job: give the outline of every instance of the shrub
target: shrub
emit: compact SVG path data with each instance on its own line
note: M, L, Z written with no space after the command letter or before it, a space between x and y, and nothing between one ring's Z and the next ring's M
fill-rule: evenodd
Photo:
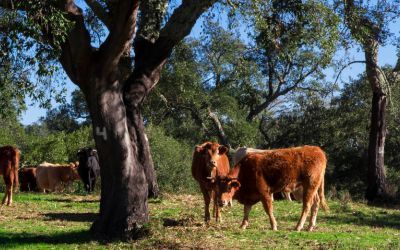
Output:
M147 130L149 137L151 152L157 174L158 183L161 191L170 192L192 192L196 190L197 186L191 174L192 147L171 137L167 136L162 128L154 126L149 126Z

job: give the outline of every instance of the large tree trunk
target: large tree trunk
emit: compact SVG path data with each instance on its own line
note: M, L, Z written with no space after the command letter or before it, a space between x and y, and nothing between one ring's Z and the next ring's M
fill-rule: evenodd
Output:
M145 172L147 184L148 184L149 197L157 197L159 190L158 185L156 180L156 176L153 161L151 156L150 147L147 135L145 133L145 129L141 112L141 105L147 93L146 89L140 84L136 84L125 89L124 94L124 101L126 106L127 112L127 121L129 133L132 145L135 153L138 157L139 162Z
M365 196L367 200L371 202L375 200L384 198L387 194L386 180L384 162L384 152L386 133L386 114L387 98L383 88L384 81L377 64L378 48L378 42L371 42L365 45L364 47L366 62L366 73L373 92L371 116L371 123L369 139L368 158L368 185Z
M147 172L143 163L147 160L152 159L143 155L148 153L148 143L144 140L145 136L142 118L139 111L132 119L135 125L134 128L130 128L130 121L127 117L127 111L123 99L123 94L122 89L118 81L113 84L105 84L104 80L95 79L93 83L97 87L85 92L88 102L93 124L93 131L97 149L99 153L102 180L101 191L100 213L98 218L93 224L91 230L96 236L103 239L120 238L127 240L137 238L143 232L141 229L143 224L149 220L147 200L148 196L148 180L152 183L151 187L156 186L155 175L145 177ZM131 136L131 130L134 130L135 136Z

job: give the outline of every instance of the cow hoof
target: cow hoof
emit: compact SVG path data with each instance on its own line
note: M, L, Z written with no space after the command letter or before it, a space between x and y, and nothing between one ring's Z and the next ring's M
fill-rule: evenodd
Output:
M307 230L310 232L314 230L314 226L310 226L310 228L309 226Z
M275 227L271 229L274 231L277 231L277 227Z
M249 223L242 223L240 227L240 229L244 229L243 230L247 228L248 224Z
M301 230L301 228L297 227L296 226L295 231L300 232Z

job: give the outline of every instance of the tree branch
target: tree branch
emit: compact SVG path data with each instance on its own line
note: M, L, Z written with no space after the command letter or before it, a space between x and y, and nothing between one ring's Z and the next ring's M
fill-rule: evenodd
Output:
M67 32L65 41L61 45L61 51L60 62L70 79L76 84L81 86L85 81L87 71L86 70L88 66L92 51L92 48L90 44L90 35L84 23L83 11L76 5L74 0L61 0L55 5L58 9L66 13L65 17L73 24L72 29ZM26 15L34 15L37 13L30 13L30 5L26 1L20 0L0 0L0 7L17 11L26 11ZM44 42L54 47L54 35L50 29L42 29Z
M106 10L98 1L94 0L85 0L85 2L90 8L93 12L103 23L110 31L111 28L111 23L109 14Z
M104 62L102 66L103 74L108 74L111 70L116 68L123 53L130 48L133 39L135 35L136 29L136 24L139 5L139 0L130 1L127 0L123 1L119 1L118 4L116 13L113 17L113 22L111 27L110 32L107 38L101 46L99 52L101 56L101 60Z
M62 51L60 61L64 69L71 80L76 84L81 86L86 83L86 70L88 66L92 51L90 35L84 23L84 18L82 10L76 5L74 0L66 0L64 2L65 10L68 14L67 18L75 24L68 34L65 42L61 45Z
M164 27L160 30L160 35L154 43L150 40L142 39L137 39L135 42L135 67L134 71L127 81L127 86L137 84L139 83L145 87L146 91L150 90L158 83L161 70L166 61L173 49L184 37L188 35L199 17L218 0L183 0L181 5L177 8L175 10Z
M341 68L334 82L334 84L335 86L340 76L344 69L345 69L351 65L357 63L366 63L366 61L353 61L349 63Z

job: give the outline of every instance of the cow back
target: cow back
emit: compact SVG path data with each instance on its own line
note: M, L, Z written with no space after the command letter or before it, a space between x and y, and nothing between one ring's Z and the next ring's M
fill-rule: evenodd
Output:
M293 189L297 186L300 186L311 175L324 175L326 164L326 157L324 153L319 147L311 146L300 147L284 149L268 150L264 152L251 153L247 153L245 157L238 163L230 173L229 176L237 178L241 184L241 188L235 193L235 197L240 202L246 204L253 204L259 201L260 197L256 183L265 182L271 193L280 192L286 189Z

